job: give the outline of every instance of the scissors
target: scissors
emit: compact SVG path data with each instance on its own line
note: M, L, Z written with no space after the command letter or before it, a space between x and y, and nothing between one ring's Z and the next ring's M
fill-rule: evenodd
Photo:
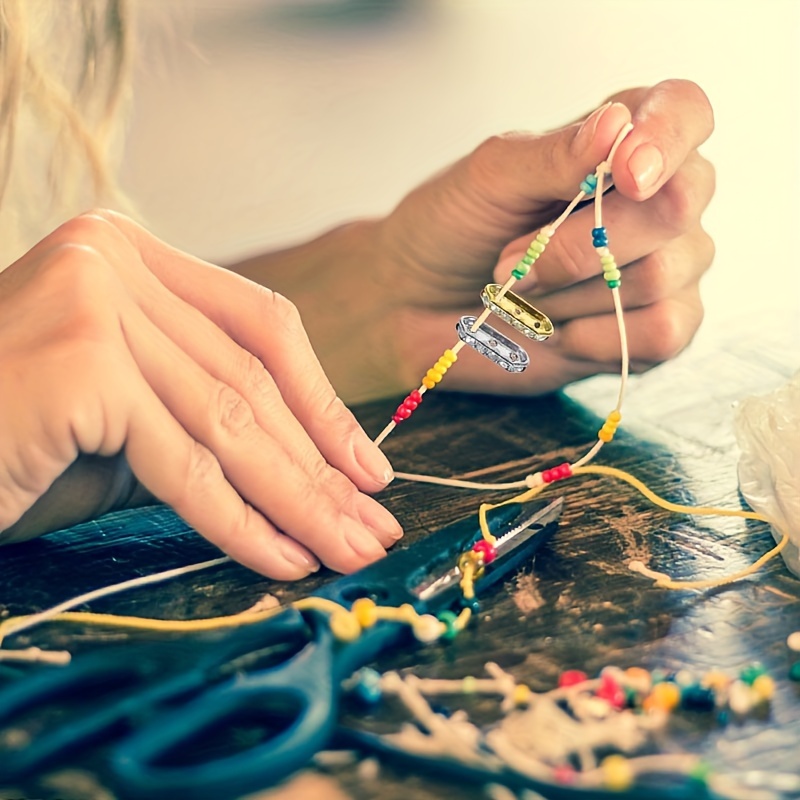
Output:
M257 791L288 776L329 745L336 729L342 681L384 651L412 638L407 625L385 619L366 629L353 641L343 642L333 637L328 614L315 608L302 611L290 606L273 616L207 643L198 659L196 650L159 645L92 654L55 673L37 674L0 692L0 782L25 779L88 744L124 734L109 752L107 764L123 796L139 798L179 797L183 800L224 800ZM380 605L400 606L409 603L419 614L434 614L456 607L461 599L459 557L482 537L475 515L438 530L407 549L393 551L379 562L327 584L311 595L350 608L358 598L369 597ZM560 497L552 502L509 503L488 513L489 528L496 538L496 558L487 565L475 588L479 595L517 569L554 533L564 501ZM46 702L52 703L87 690L94 696L96 709L52 726L19 749L3 750L4 734L20 716ZM249 721L268 726L274 734L235 754L186 758L202 750L204 739ZM281 663L260 669L245 669L259 652L278 644L295 648Z

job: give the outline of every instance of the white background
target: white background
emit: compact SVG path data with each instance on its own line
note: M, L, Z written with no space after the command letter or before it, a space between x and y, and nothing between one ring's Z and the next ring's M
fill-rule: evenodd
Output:
M300 241L345 219L388 212L407 190L493 133L513 129L545 130L596 107L611 91L673 77L691 78L705 89L715 109L717 130L702 151L717 167L717 194L704 219L717 244L717 262L703 282L707 311L704 333L736 317L748 336L756 330L759 316L780 308L800 317L798 245L800 238L800 2L794 0L430 0L373 2L362 15L343 12L349 4L340 0L140 0L135 99L122 179L151 229L176 246L218 262Z

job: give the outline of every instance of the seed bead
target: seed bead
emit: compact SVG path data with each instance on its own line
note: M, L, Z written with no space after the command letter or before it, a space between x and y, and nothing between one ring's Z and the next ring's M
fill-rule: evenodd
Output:
M351 611L362 628L372 627L377 621L376 605L372 599L367 597L362 597L354 601Z
M606 757L603 761L601 765L604 786L611 791L623 792L628 790L633 785L633 771L627 759L623 756L617 754L613 754Z

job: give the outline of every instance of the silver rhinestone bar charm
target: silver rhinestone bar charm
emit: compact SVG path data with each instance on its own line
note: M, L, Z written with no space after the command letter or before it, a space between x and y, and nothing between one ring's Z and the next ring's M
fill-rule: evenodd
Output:
M476 331L471 331L476 321L476 316L463 316L456 325L456 329L459 339L469 346L509 372L519 373L525 370L529 363L529 357L526 351L516 343L499 332L486 323L481 324Z

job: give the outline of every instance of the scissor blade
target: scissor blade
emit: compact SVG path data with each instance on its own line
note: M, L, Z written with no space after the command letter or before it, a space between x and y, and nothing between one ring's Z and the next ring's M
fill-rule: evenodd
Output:
M482 582L484 587L499 580L513 570L527 556L532 556L535 551L554 529L563 508L563 498L558 498L545 505L538 501L522 505L517 516L508 523L504 530L494 532L497 537L495 544L496 557L485 569L484 575L493 579L488 583ZM431 601L445 592L449 592L455 584L460 582L463 573L455 566L438 576L429 578L412 587L412 592L422 600Z

